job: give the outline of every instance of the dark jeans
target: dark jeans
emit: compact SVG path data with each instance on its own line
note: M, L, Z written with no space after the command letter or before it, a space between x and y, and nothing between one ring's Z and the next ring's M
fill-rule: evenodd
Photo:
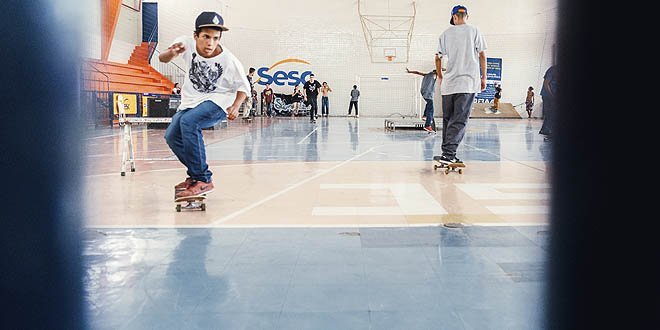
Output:
M325 96L322 96L322 115L328 115L329 113L329 97Z
M544 120L541 128L538 134L547 135L551 135L552 131L553 124L554 114L555 101L553 97L542 97L543 107L543 114Z
M267 116L272 116L273 114L273 103L271 102L269 103L267 102L265 103L266 111Z
M318 104L317 106L318 101L317 97L309 97L308 99L310 106L311 104L310 115L310 119L313 120L314 120L318 110Z
M195 180L206 182L211 182L212 171L210 171L206 162L205 145L203 139L202 128L212 127L221 120L227 118L225 111L211 101L205 101L195 107L178 111L173 115L172 120L165 133L165 140L180 162L187 167L187 175Z
M425 127L431 126L431 125L433 121L434 112L434 108L433 99L426 99L425 97L426 104L424 112L424 116L426 117L425 123Z
M472 93L456 93L458 94L442 95L443 124L442 139L442 155L453 158L456 154L457 149L465 134L466 126L470 115L473 102L476 94Z
M358 101L350 101L350 103L348 112L349 116L354 105L355 108L355 114L358 115Z

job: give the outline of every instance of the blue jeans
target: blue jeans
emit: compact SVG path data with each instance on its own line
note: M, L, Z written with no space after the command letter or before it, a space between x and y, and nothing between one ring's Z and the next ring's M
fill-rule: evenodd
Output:
M426 104L424 112L424 116L426 117L425 124L424 126L427 127L431 126L433 120L434 112L434 108L433 99L429 99L425 98Z
M329 97L323 96L322 97L322 115L328 115L329 113Z
M186 166L188 176L195 180L206 182L211 182L212 173L209 169L206 160L205 147L202 132L202 128L213 127L218 121L228 118L224 110L211 101L205 101L196 107L177 111L172 118L172 122L168 127L165 133L165 139L170 148L174 153L182 164Z

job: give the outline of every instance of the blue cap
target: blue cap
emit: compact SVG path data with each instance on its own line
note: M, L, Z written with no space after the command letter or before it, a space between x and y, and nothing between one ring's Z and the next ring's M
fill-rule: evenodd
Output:
M458 13L465 13L466 15L468 14L467 9L465 6L459 5L455 5L457 6L454 6L451 12L452 17L450 17L450 23L451 25L455 25L453 22L453 15L457 14Z
M227 31L229 29L224 26L224 21L221 15L215 12L203 12L196 17L195 25L195 29L199 29L205 27L210 27L217 28L223 31Z

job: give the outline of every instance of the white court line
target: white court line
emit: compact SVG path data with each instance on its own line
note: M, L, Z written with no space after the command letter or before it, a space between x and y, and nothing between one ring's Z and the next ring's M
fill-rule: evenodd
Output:
M361 157L373 151L377 146L375 146L360 154L355 156L332 167L328 169L322 171L308 178L290 186L261 200L254 203L240 210L234 212L224 217L212 222L212 224L216 224L225 222L232 219L253 209L263 204L288 192L299 187L308 182L313 180L334 170L351 162L356 159Z
M411 224L359 224L351 223L349 224L337 224L327 225L321 224L317 225L303 224L296 224L264 225L260 224L232 225L213 224L201 225L176 225L172 224L168 225L111 225L89 226L84 226L84 229L171 229L188 228L192 229L196 228L201 229L240 229L283 228L307 228L311 229L318 228L400 228L413 227L417 228L424 227L443 227L443 223ZM464 227L474 227L478 226L489 227L517 227L540 226L546 226L550 224L546 222L541 223L523 222L519 223L513 222L511 223L475 223L463 224Z
M116 134L108 135L93 137L84 138L82 139L86 141L91 140L105 138L109 137L113 137L117 136L118 137L122 134L118 133Z
M284 165L288 165L293 163L291 162L263 162L261 163L249 163L241 164L219 165L215 165L211 167L216 168L229 168L234 167L257 166L263 166ZM181 168L161 169L155 170L151 170L137 171L129 175L133 176L138 175L143 175L156 172L180 171L186 169L182 167ZM87 175L83 176L86 178L107 177L112 176L117 176L117 172L112 173ZM336 161L321 161L317 162L292 162L298 164L319 164L336 163Z
M315 129L310 132L310 133L297 143L298 144L302 144L303 140L304 141L316 131L318 130L318 127L315 128Z

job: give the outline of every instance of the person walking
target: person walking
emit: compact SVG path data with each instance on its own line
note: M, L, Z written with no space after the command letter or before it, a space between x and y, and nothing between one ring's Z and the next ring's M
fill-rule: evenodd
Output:
M350 93L351 98L348 112L348 116L351 116L351 112L353 107L355 107L355 117L359 119L358 106L358 101L360 96L360 92L358 89L357 85L353 85L353 88Z
M309 75L309 79L303 86L304 94L304 98L311 107L310 112L310 122L315 123L318 116L318 99L319 89L321 88L321 84L315 80L315 76L313 73Z
M435 69L427 73L424 73L406 68L406 72L415 74L423 76L420 92L426 103L423 117L425 118L424 130L428 132L433 132L435 131L432 125L434 121L434 106L433 102L435 89L435 85L437 77L436 70L438 69Z
M452 8L450 22L451 26L440 35L439 40L438 51L435 58L437 81L441 88L443 115L442 147L442 155L433 157L441 162L447 164L463 163L456 155L459 146L465 134L466 128L476 94L486 89L486 53L487 45L480 31L477 27L467 24L468 12L466 6L458 5ZM446 72L442 72L442 61L443 57L447 57Z

